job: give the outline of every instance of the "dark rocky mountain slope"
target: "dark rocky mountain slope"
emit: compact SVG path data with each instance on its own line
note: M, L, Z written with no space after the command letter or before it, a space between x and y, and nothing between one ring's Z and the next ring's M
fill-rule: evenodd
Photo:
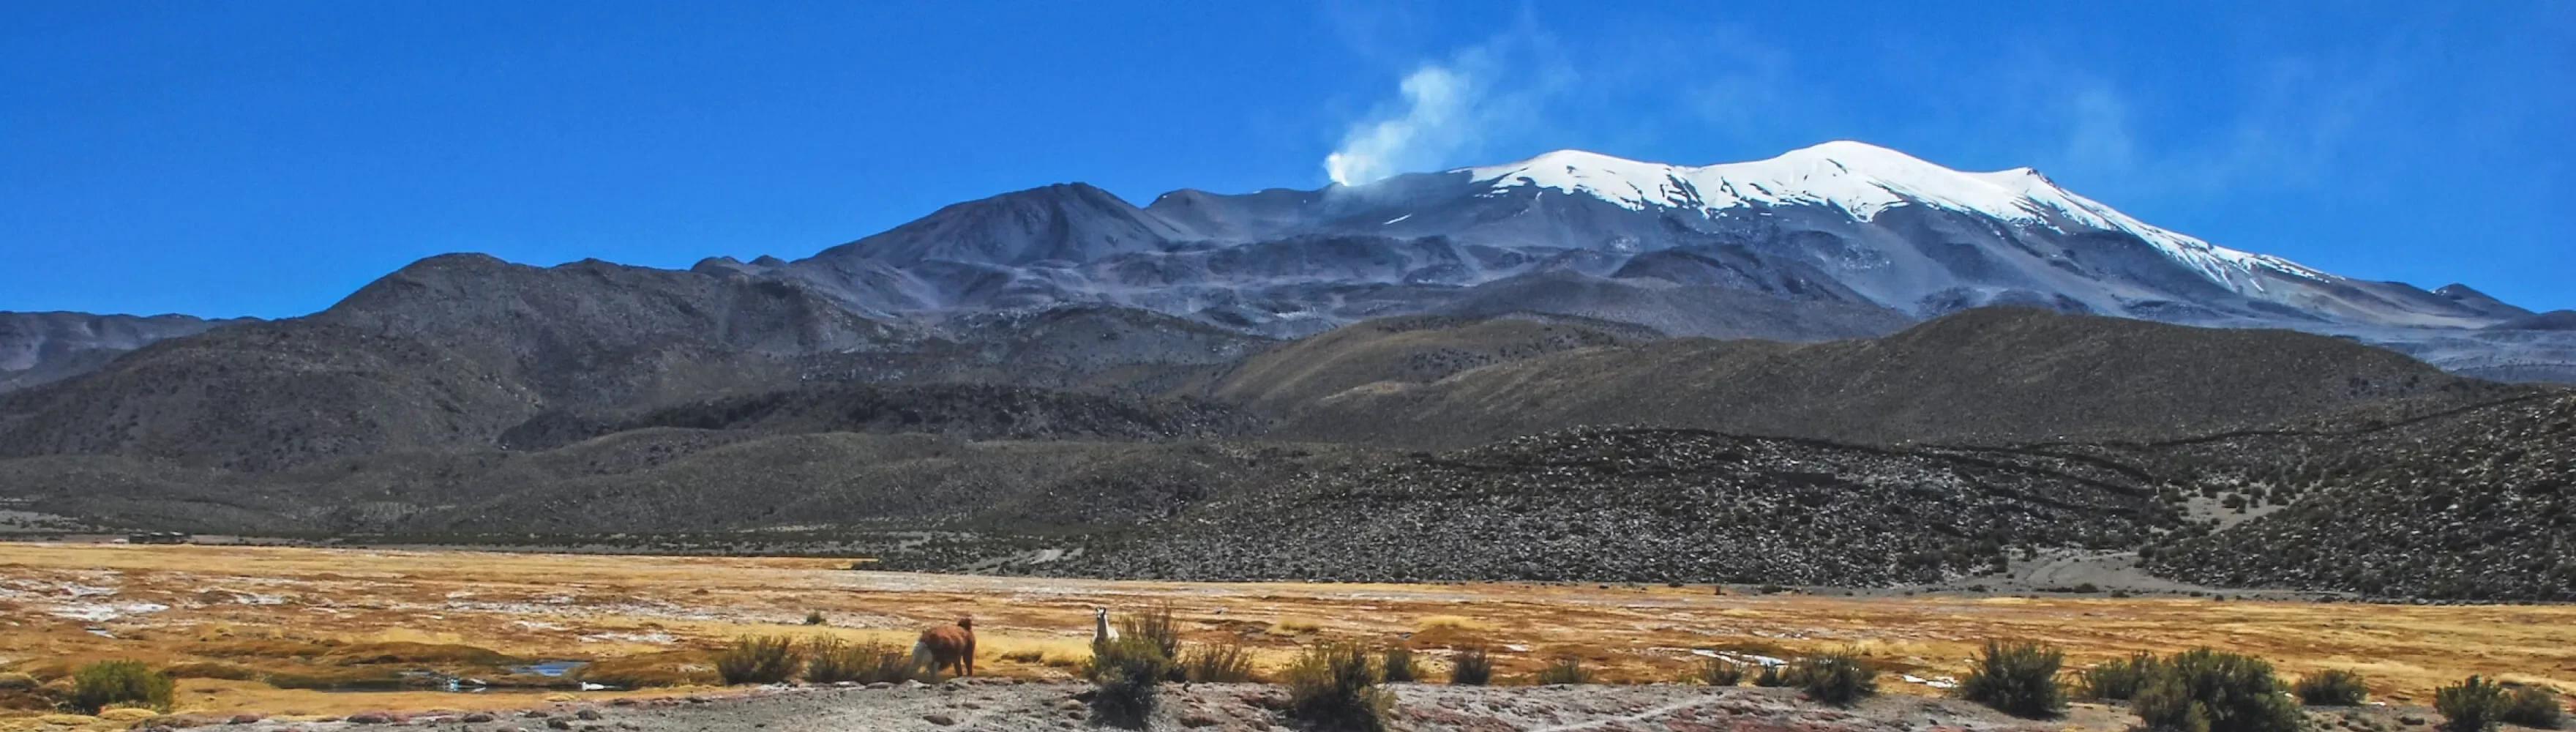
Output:
M2331 338L2287 331L2206 329L1998 307L1951 315L1884 338L1808 344L1682 339L1571 350L1502 363L1426 384L1343 376L1344 389L1290 414L1278 432L1287 436L1447 448L1579 425L1679 427L1865 442L1933 441L1997 443L2077 437L2172 436L2263 424L2380 399L2436 394L2469 400L2507 388L2452 376L2396 353ZM1239 371L1216 392L1258 402L1265 392L1288 387L1258 379L1264 371ZM1333 364L1336 340L1314 339L1302 363Z
M893 332L784 284L584 262L550 269L511 265L488 257L460 255L427 259L370 284L327 311L303 318L227 328L150 345L84 377L0 396L0 455L120 454L249 469L277 468L328 457L479 444L545 410L605 408L796 384L797 357L820 349L852 348Z
M1411 581L1482 579L1882 585L1942 578L2004 562L2003 547L2022 545L2117 547L2133 544L2176 519L2151 489L2095 479L2089 466L1993 460L1970 454L1876 449L1672 430L1601 430L1549 433L1456 452L1391 460L1300 478L1280 488L1209 501L1186 515L1090 544L1076 556L1010 570L1201 580L1292 579Z
M224 325L242 323L249 319L206 319L174 314L152 316L106 315L66 312L0 312L0 393L44 384L96 370L117 356L153 342L200 333Z
M2548 394L2418 419L2367 419L2179 444L2157 450L2164 462L2189 466L2190 484L2241 487L2285 505L2222 531L2191 534L2156 553L2153 566L2170 574L2216 585L2280 587L2353 592L2375 596L2576 601L2576 395Z

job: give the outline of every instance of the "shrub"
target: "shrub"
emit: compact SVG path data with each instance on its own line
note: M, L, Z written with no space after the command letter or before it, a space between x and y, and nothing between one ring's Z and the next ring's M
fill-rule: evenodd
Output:
M2247 656L2202 648L2180 653L2162 662L2132 701L2133 709L2151 730L2186 732L2296 732L2303 717L2267 662Z
M1709 686L1720 687L1730 687L1740 685L1746 676L1741 665L1733 661L1721 658L1703 658L1692 675L1692 680Z
M1120 619L1118 636L1122 639L1134 639L1151 644L1167 660L1180 658L1181 640L1172 609L1169 605L1162 605L1150 610L1126 615Z
M2441 687L2436 690L2434 708L2446 719L2440 728L2448 732L2481 732L2492 728L2500 720L2506 701L2506 695L2502 686L2472 675L2460 684Z
M719 652L715 664L720 677L726 685L776 683L785 681L795 676L801 661L799 650L791 639L783 636L742 636L730 647Z
M826 618L818 611L810 611L804 620L804 625L815 626L820 626L826 624Z
M2363 703L2368 693L2361 675L2351 671L2336 669L2301 677L2291 688L2303 704L2315 706L2356 706Z
M1454 655L1448 681L1455 685L1482 686L1490 683L1492 672L1492 663L1488 650L1480 646L1459 649Z
M41 684L30 674L19 672L0 673L0 691L29 691L39 688Z
M1091 703L1095 714L1104 722L1123 727L1142 728L1158 702L1158 684L1175 673L1176 664L1155 639L1136 635L1123 636L1094 646L1094 655L1085 672L1097 687Z
M2558 695L2549 689L2533 686L2521 686L2512 689L2505 697L2499 717L2500 721L2540 729L2555 729L2561 724L2562 710Z
M2141 652L2126 658L2105 662L2079 672L2083 694L2089 698L2097 700L2124 701L2132 699L2160 669L2162 663L2152 654Z
M2054 717L2066 707L2066 696L2056 679L2063 662L2063 653L2059 649L2035 643L1989 641L1960 685L1959 693L1964 698L2015 716L2036 719Z
M1844 651L1804 657L1793 662L1785 674L1788 679L1802 687L1812 699L1829 704L1844 705L1876 693L1875 671L1863 664L1855 653Z
M1329 642L1308 646L1285 673L1290 695L1289 710L1291 715L1320 729L1372 732L1383 729L1383 715L1392 702L1392 694L1378 687L1378 678L1366 647L1354 643Z
M1561 656L1552 660L1538 671L1535 677L1535 682L1542 685L1574 685L1591 683L1592 679L1590 671L1583 667L1581 658L1573 656Z
M914 678L916 671L908 651L889 643L873 642L854 644L828 636L815 639L805 649L806 662L804 680L815 683L860 683L895 682Z
M1793 681L1784 673L1786 665L1774 664L1764 664L1762 670L1752 680L1753 686L1769 688L1785 687L1794 685Z
M1252 681L1255 675L1250 650L1242 645L1231 643L1194 645L1186 648L1178 664L1183 680L1195 683L1229 683Z
M94 663L82 667L74 674L73 689L68 702L75 710L85 714L94 714L111 705L143 706L162 711L169 710L175 685L171 678L137 661L119 660Z
M1380 664L1384 681L1390 683L1415 682L1419 673L1410 649L1400 644L1386 649L1382 652Z

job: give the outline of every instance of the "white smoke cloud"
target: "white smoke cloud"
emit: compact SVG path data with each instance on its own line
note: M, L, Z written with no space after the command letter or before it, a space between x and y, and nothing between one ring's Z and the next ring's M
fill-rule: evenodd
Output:
M1355 185L1381 179L1402 172L1440 163L1441 159L1470 144L1478 135L1474 121L1479 90L1475 80L1462 70L1444 65L1426 64L1406 76L1400 86L1403 101L1395 108L1351 127L1336 150L1327 156L1324 165L1328 178L1336 184Z

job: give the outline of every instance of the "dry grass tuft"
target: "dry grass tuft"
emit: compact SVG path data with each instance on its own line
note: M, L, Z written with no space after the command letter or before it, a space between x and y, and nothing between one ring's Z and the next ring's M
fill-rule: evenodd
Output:
M1320 632L1324 626L1322 621L1308 617L1283 617L1273 623L1268 630L1271 635L1292 636L1310 634Z
M1493 623L1457 615L1433 615L1421 617L1416 626L1417 632L1426 632L1434 630L1444 629L1476 633L1488 633L1497 630L1498 626Z

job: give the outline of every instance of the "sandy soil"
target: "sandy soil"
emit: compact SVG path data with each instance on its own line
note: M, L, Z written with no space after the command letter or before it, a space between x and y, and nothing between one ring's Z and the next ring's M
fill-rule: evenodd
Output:
M1132 610L1168 604L1192 640L1251 645L1261 666L1276 669L1299 645L1330 637L1411 645L1436 672L1455 646L1490 645L1505 679L1519 678L1557 655L1578 656L1610 682L1667 681L1708 655L1785 657L1812 650L1855 648L1883 667L1891 695L1937 696L1977 645L1990 638L2028 638L2063 645L2077 667L2126 653L2212 646L2263 655L2293 676L2332 667L2365 673L2378 697L2400 704L2428 701L2430 688L2473 673L2576 689L2576 606L2413 606L2166 598L1718 595L1708 587L1523 585L1207 584L954 576L852 571L843 559L650 557L229 547L0 543L0 668L52 678L93 659L134 658L157 664L223 663L266 671L310 671L358 661L327 651L392 642L468 645L526 660L647 662L682 679L708 679L707 652L743 633L824 635L907 644L917 629L964 615L977 617L985 674L1034 680L1061 679L1086 655L1093 607ZM713 690L650 688L632 691L495 690L471 696L428 690L345 692L277 688L253 679L181 678L177 708L185 713L336 716L371 710L522 708L556 699L599 704L620 696L705 695ZM35 711L0 711L0 730L39 717ZM803 626L807 612L821 613L828 625Z

